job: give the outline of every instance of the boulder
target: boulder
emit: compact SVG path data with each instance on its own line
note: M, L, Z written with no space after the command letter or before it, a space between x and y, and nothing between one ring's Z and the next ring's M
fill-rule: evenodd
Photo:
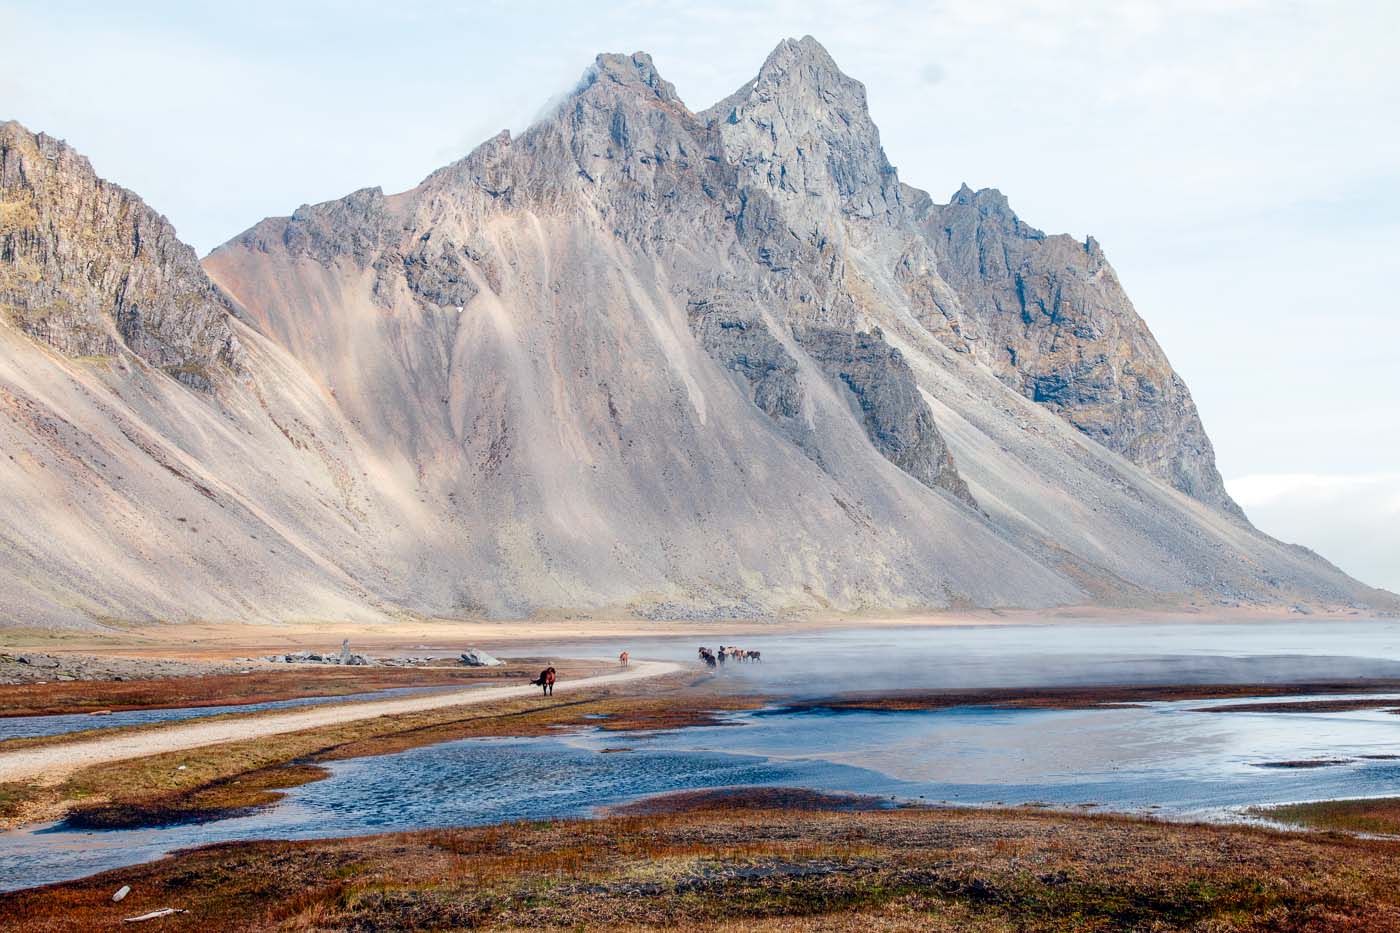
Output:
M461 653L459 662L465 665L475 667L485 667L504 666L505 662L479 649L472 648Z

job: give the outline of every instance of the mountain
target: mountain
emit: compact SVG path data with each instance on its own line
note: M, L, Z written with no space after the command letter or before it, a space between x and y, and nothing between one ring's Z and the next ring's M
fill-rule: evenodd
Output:
M573 93L516 139L504 132L400 195L368 189L259 223L194 266L162 220L59 143L8 123L0 140L1 432L14 457L0 463L0 489L21 507L0 512L0 617L11 624L74 625L103 619L306 618L604 613L693 618L936 607L1233 603L1397 606L1396 597L1355 582L1314 554L1257 532L1225 491L1190 394L1129 302L1097 243L1043 234L1017 219L999 192L961 190L945 205L902 182L884 154L861 87L809 38L781 42L752 81L707 111L691 112L646 55L600 55Z

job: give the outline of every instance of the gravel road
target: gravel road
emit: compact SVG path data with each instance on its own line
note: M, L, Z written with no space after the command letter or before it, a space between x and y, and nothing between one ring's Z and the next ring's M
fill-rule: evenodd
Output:
M37 782L46 785L59 783L72 773L88 766L223 743L324 727L381 716L416 712L461 705L472 705L537 694L540 688L528 685L487 688L476 687L455 692L368 702L338 704L246 719L226 719L208 722L185 722L154 731L107 738L99 737L48 747L0 753L0 782ZM556 684L556 690L561 693L660 676L681 669L671 662L637 661L625 670Z

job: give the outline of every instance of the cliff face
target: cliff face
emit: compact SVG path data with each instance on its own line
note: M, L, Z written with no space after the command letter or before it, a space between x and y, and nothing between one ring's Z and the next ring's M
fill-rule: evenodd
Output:
M208 390L219 372L238 369L241 350L227 323L227 299L207 280L192 249L178 240L173 227L130 192L98 178L87 161L62 142L9 122L0 125L0 311L25 331L68 356L113 357L127 351L194 388Z
M1225 490L1190 394L1133 308L1097 243L1045 235L1017 219L1000 192L960 190L947 205L934 204L926 193L900 184L868 113L863 85L843 74L822 47L810 38L781 42L752 82L702 115L718 128L726 158L736 166L743 207L737 218L740 230L751 233L757 258L779 272L808 268L806 313L848 328L852 314L841 287L845 273L841 219L905 232L906 243L894 263L916 314L941 340L991 366L1010 387L1055 412L1090 437L1191 496L1243 520L1243 514Z
M1226 492L1210 444L1188 390L1131 304L1095 239L1080 243L1065 235L1048 236L1022 222L1010 209L1004 196L992 189L974 192L964 186L946 205L931 204L926 197L915 199L915 214L933 249L937 271L956 296L944 305L933 299L928 310L961 322L955 346L970 351L1016 391L1056 412L1080 431L1188 495L1243 520L1243 513Z
M25 455L0 465L6 502L100 494L99 501L1 517L0 615L280 618L358 613L519 616L559 610L695 617L957 606L1142 605L1249 601L1393 604L1311 554L1255 532L1225 495L1191 401L1095 247L1025 228L994 193L962 192L947 206L898 181L865 107L865 93L812 39L782 42L752 81L708 111L691 112L645 54L600 56L558 108L517 137L503 133L401 195L369 189L261 222L204 260L217 293L173 246L152 254L121 217L150 215L143 206L88 215L83 262L64 263L71 225L25 222L17 256L59 255L60 272L100 296L135 262L147 282L146 256L171 257L131 339L95 296L78 325L35 327L45 314L69 321L63 301L7 286L10 322L0 324L0 441ZM94 332L156 363L156 370L110 368L63 335ZM240 376L205 380L209 393L186 392L175 348ZM30 188L35 216L55 216L79 182ZM173 531L190 538L154 568L141 565ZM202 309L199 326L174 328L179 307ZM165 295L213 295L208 304L160 304ZM100 533L87 526L93 514L123 516ZM36 340L82 355L59 363Z

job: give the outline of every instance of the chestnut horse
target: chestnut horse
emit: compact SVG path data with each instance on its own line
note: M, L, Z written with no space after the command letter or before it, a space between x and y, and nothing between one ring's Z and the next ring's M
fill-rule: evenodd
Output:
M552 695L555 682L556 682L556 672L555 667L551 666L541 671L537 679L531 682L534 685L542 687L542 695Z

